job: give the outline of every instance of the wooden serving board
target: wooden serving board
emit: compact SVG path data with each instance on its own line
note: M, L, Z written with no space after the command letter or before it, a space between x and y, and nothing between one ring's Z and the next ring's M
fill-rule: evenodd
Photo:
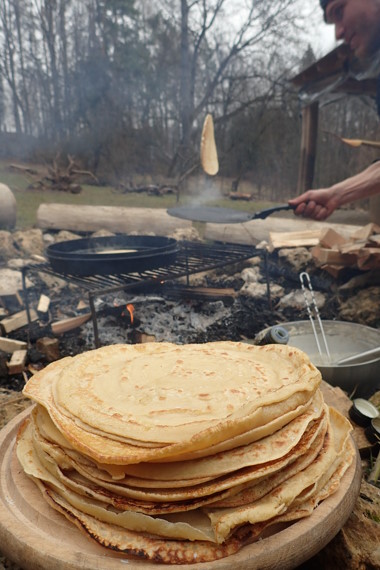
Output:
M26 410L13 419L0 433L0 550L9 558L26 570L115 570L124 567L145 570L160 570L163 566L169 568L174 566L129 559L106 549L91 541L61 515L48 506L37 487L24 473L18 462L15 452L15 442L18 428L31 411ZM182 565L177 568L196 570L230 570L235 567L240 570L291 569L313 556L333 538L345 523L353 509L359 492L361 480L361 469L360 458L357 451L355 460L345 474L338 491L320 504L311 516L304 518L272 536L245 547L236 554L211 563Z

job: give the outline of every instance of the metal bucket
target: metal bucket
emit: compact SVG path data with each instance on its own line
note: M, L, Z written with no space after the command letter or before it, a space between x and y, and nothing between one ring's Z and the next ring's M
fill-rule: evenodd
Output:
M380 356L355 363L339 365L337 361L380 346L380 330L359 324L341 321L335 321L323 320L323 326L332 361L319 354L310 320L289 322L280 324L289 332L289 340L288 345L296 347L307 353L313 363L320 371L324 380L334 386L338 386L350 395L354 393L356 397L368 398L376 391L380 389ZM316 325L317 333L319 334L318 326Z

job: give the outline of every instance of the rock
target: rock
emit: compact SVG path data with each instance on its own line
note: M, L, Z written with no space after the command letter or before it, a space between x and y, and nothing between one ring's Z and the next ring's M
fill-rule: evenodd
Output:
M39 229L32 229L30 230L22 231L18 231L14 232L13 236L13 240L16 245L19 249L23 256L38 255L43 255L45 247L43 237L42 231Z
M200 235L196 228L195 227L192 227L188 228L178 228L173 231L168 237L170 237L179 241L187 240L188 241L192 241L196 242L201 240Z
M0 183L0 229L5 229L12 228L16 225L17 209L17 205L15 197L9 187L4 184Z
M261 281L262 279L262 275L261 275L259 267L256 266L244 269L241 273L241 277L244 281L246 284L253 283L257 283Z
M267 296L267 287L266 283L252 282L246 282L240 290L239 293L242 295L248 296L254 298L262 298ZM281 286L274 284L270 285L270 291L272 299L276 299L280 297L284 294L284 290Z
M300 570L335 570L339 569L352 570L372 570L380 568L380 489L368 484L363 478L361 486L361 491L353 512L342 529L330 543L314 557L298 569Z
M305 299L304 295L302 291L294 291L281 298L281 299L275 308L280 309L290 308L299 310L305 312L306 305L305 304ZM321 293L317 291L314 291L315 300L319 310L325 305L325 296Z
M312 263L312 255L310 250L305 247L298 247L296 248L284 248L279 250L278 253L279 258L283 258L285 260L298 272L309 268Z
M18 255L18 252L14 245L12 235L10 231L0 230L0 260L6 261Z
M9 296L13 295L17 292L22 290L22 277L21 272L12 270L13 269L5 268L0 270L0 296ZM26 287L30 287L33 285L29 279L26 279Z
M355 295L351 297L347 300L340 303L340 315L343 320L351 321L370 326L375 326L379 324L380 320L380 287L373 286L360 291Z
M55 235L54 240L55 243L73 240L82 238L81 237L81 236L72 232L66 230L62 230Z

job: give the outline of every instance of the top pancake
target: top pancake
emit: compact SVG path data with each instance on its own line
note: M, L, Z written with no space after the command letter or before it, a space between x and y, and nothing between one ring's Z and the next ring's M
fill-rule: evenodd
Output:
M214 125L212 115L208 114L207 113L202 130L200 152L201 165L205 173L212 176L217 174L219 168L219 164L214 134Z
M225 341L212 343L180 346L168 343L151 343L140 345L114 345L87 352L68 360L55 376L51 387L55 407L64 415L79 422L92 432L142 443L164 445L186 442L202 433L206 433L210 444L231 437L261 424L263 419L257 412L263 407L284 402L296 393L305 392L305 400L310 398L320 383L321 375L303 352L288 346L270 345L261 347ZM41 382L37 379L32 385L29 381L23 392L37 400Z

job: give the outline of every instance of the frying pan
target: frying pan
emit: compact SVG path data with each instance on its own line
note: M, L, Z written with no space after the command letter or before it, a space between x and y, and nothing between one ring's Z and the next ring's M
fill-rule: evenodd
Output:
M120 235L115 236L92 238L85 238L56 243L48 246L46 254L52 268L60 273L85 276L94 275L107 275L142 271L168 265L174 261L180 246L175 239L162 236L136 236Z
M166 212L172 216L188 220L200 222L221 223L242 223L257 219L264 219L273 213L283 210L288 210L295 209L295 207L287 204L283 204L256 212L246 212L228 208L205 206L181 206L169 208Z

